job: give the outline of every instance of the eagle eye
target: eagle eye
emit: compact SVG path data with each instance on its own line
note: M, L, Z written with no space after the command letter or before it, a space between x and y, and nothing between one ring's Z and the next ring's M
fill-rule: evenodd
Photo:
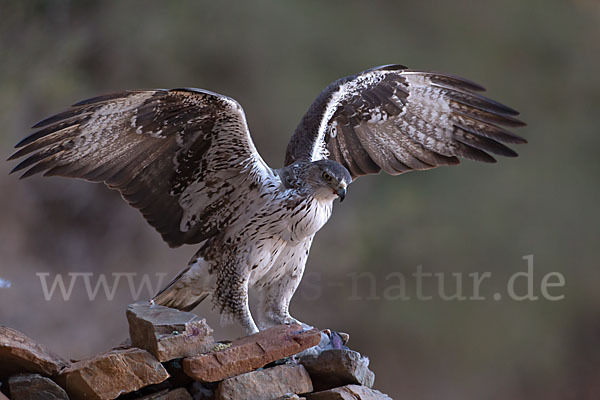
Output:
M325 181L329 181L328 182L332 180L332 176L327 172L324 171L322 175L322 177Z

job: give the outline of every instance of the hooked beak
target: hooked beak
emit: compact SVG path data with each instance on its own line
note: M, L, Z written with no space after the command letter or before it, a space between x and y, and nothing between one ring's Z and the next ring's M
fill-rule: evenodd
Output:
M340 200L342 203L345 198L347 192L346 185L345 185L338 187L338 188L336 192Z

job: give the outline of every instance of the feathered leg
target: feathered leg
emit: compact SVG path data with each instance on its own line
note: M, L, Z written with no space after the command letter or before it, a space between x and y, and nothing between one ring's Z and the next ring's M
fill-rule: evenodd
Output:
M221 314L223 320L233 319L239 322L244 328L248 335L255 333L259 331L252 317L249 306L248 297L248 285L249 277L247 272L248 266L244 263L238 263L237 260L232 260L225 265L222 265L217 273L216 288L214 292L213 302L215 306Z
M301 325L306 328L311 328L310 326L299 321L291 316L289 312L289 304L302 278L309 249L312 241L312 236L305 241L295 246L288 246L282 252L268 274L256 285L259 302L257 312L259 329L263 330L275 325L296 323Z
M258 298L259 302L257 312L257 320L260 331L276 325L297 323L304 326L308 326L302 323L291 316L289 312L289 305L292 297L300 281L301 276L282 278L271 283L271 285L258 292Z

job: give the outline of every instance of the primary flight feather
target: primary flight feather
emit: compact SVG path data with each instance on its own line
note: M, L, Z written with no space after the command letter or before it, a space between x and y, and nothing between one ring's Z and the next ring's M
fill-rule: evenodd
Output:
M17 144L18 150L9 159L25 158L12 172L24 170L22 178L41 173L104 182L108 187L118 190L129 204L138 209L169 245L199 244L199 249L186 268L152 300L156 303L190 311L208 295L212 295L214 304L223 315L237 319L249 334L277 324L299 322L289 315L289 303L301 279L314 235L329 219L335 198L344 199L349 184L358 177L383 171L393 175L459 163L459 157L486 162L496 162L491 154L513 157L518 154L504 144L526 143L524 139L506 129L525 125L516 118L517 111L481 95L482 87L463 78L441 73L411 70L399 65L388 65L371 69L333 82L318 96L302 119L288 144L283 168L273 169L263 161L253 144L242 107L234 100L222 95L199 89L145 90L123 92L89 99L35 125L37 131ZM254 320L248 305L248 289L254 290L259 301Z

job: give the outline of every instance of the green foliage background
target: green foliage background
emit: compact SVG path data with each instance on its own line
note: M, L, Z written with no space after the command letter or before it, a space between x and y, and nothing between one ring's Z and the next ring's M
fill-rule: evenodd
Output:
M531 143L517 148L521 157L486 166L465 161L461 166L403 175L362 178L351 186L346 202L336 205L333 219L317 236L308 265L309 275L292 303L292 313L305 322L351 333L351 346L369 356L377 377L375 386L396 398L443 399L535 399L596 398L599 392L600 318L598 307L600 224L599 200L600 6L596 0L416 1L173 1L8 1L0 3L0 153L6 158L31 124L84 98L121 89L193 86L233 96L244 106L257 148L272 167L281 165L285 147L297 122L319 92L332 80L379 64L395 63L458 74L482 83L492 97L521 111L529 126L519 131ZM169 249L136 212L103 186L57 178L20 181L7 174L14 164L0 163L0 277L12 281L12 288L0 290L0 323L20 330L70 358L83 357L115 345L127 335L124 307L132 301L127 285L120 285L113 301L88 301L83 288L76 288L71 301L45 301L36 272L64 273L79 271L99 273L126 272L174 274L185 265L195 248ZM464 273L491 271L492 277L481 289L486 301L394 300L377 299L394 281L385 278L398 271L409 277L419 264L428 272ZM522 256L534 254L536 292L545 273L556 271L565 275L564 301L493 301L492 294L504 291L509 276L527 268ZM220 338L242 334L237 327L221 327L207 304L195 310L208 318ZM365 279L353 288L352 273L372 272L375 293ZM415 294L415 281L407 279L407 294ZM437 294L435 281L424 289Z

